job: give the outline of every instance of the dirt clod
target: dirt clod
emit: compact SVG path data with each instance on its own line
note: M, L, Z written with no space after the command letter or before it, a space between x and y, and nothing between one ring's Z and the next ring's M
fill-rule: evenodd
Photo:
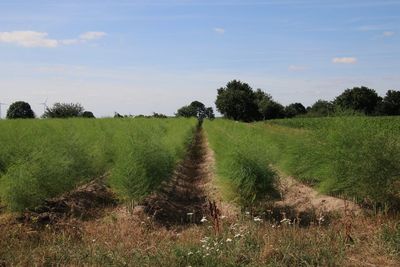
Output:
M24 223L32 223L40 225L52 224L68 218L79 218L84 219L94 217L97 212L106 206L117 204L116 203L115 197L103 181L103 179L97 179L80 186L72 191L62 195L62 196L50 199L44 201L43 205L27 211L21 216L17 220Z

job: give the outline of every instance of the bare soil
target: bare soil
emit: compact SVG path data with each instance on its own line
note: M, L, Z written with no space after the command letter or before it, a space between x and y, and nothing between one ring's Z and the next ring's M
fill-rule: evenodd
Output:
M115 197L104 181L104 177L103 177L79 186L70 192L66 193L59 197L46 200L42 205L31 210L28 210L21 215L17 220L24 223L31 223L39 226L42 225L53 224L69 218L74 218L85 219L94 217L107 206L115 205L117 202Z
M157 222L165 226L180 225L191 223L200 223L201 219L206 215L208 208L208 197L205 189L205 185L210 175L208 165L207 148L204 136L201 128L198 128L193 141L189 148L186 156L182 162L178 165L172 178L162 185L161 189L147 198L143 204L145 212Z

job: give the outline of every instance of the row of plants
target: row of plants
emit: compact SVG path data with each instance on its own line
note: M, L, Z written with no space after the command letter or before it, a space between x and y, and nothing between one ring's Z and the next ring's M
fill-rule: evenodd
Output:
M239 123L227 120L216 120L214 121L204 121L204 127L210 145L215 154L216 164L217 183L226 198L235 201L243 207L249 207L255 204L256 202L277 196L276 186L277 174L270 165L269 152L268 146L265 145L263 131L255 129L249 124Z
M276 176L270 166L273 166L286 173L314 186L321 192L333 195L341 195L372 206L378 205L393 208L398 207L400 202L400 134L400 117L336 117L334 118L309 118L277 120L247 124L224 120L218 120L214 122L205 122L205 126L211 146L216 153L217 175L223 185L229 185L240 199L247 204L261 198L273 196L274 181Z
M109 185L116 191L120 198L125 199L139 200L157 187L162 181L170 176L177 162L183 158L186 148L192 137L196 124L196 119L125 119L121 120L105 119L93 120L77 119L32 121L26 120L4 121L0 122L0 201L11 210L20 211L38 205L45 199L54 197L72 189L78 184L108 173Z

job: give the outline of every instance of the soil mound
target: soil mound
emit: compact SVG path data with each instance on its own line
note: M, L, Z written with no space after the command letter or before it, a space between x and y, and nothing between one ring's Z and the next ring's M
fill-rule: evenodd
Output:
M52 224L68 218L78 218L85 219L93 217L104 207L116 204L116 199L101 177L88 183L80 186L74 190L56 198L49 199L44 201L43 205L35 208L36 209L26 211L22 216L18 218L18 221L28 223L32 223L41 225Z

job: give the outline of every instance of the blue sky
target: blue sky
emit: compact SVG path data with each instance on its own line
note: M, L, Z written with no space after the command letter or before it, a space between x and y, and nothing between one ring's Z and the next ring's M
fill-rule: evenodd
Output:
M137 0L72 0L64 1L0 0L0 102L10 103L16 100L28 101L39 116L44 109L38 104L48 98L49 105L55 102L79 102L98 116L113 115L114 110L124 114L149 114L154 111L172 115L177 108L194 100L198 100L213 107L217 89L232 79L239 79L248 83L254 88L262 88L284 105L298 101L308 106L319 99L331 100L346 88L363 85L373 88L382 96L389 89L400 89L400 0L327 0L323 1L309 0L201 0L155 0L151 1Z

